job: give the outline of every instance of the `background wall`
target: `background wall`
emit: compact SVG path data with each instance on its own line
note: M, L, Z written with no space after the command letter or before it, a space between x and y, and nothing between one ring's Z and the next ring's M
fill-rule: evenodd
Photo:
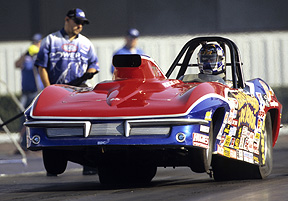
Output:
M286 79L286 75L288 75L288 59L287 55L288 51L288 31L284 31L282 32L269 32L217 34L203 34L188 35L166 36L144 36L139 38L139 47L141 47L147 55L153 58L159 65L165 73L166 73L178 53L187 41L197 36L210 35L216 35L232 39L237 45L240 50L243 63L244 73L246 80L259 77L265 80L273 87L288 87L288 79ZM14 65L16 59L26 50L30 43L30 41L16 41L14 42L0 42L0 81L3 81L11 92L19 94L21 91L21 73L20 69L16 69ZM123 46L124 42L123 37L111 37L107 38L92 38L91 40L95 48L99 60L100 68L100 73L96 75L93 79L89 81L92 85L102 81L111 79L112 75L110 71L112 60L113 51ZM8 93L6 87L0 83L0 95Z
M288 6L288 1L284 0L273 1L269 0L183 0L109 0L21 0L6 1L8 0L0 0L0 23L2 30L0 33L0 40L4 41L23 40L29 40L35 32L40 32L45 35L49 33L57 30L63 26L64 18L68 10L75 7L80 7L85 11L88 18L91 22L89 26L85 27L83 33L90 37L113 37L122 36L125 31L130 27L135 27L141 30L142 36L169 35L208 33L249 32L275 30L288 30L288 12L286 11Z

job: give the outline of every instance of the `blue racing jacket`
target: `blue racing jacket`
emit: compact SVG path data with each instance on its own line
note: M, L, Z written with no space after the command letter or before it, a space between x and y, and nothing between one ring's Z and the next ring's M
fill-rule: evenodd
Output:
M49 79L51 84L67 84L72 81L82 76L89 68L93 68L99 71L98 59L95 53L94 48L90 40L83 35L79 34L74 40L70 41L68 36L63 29L54 33L50 34L42 40L41 46L35 62L35 66L40 66L46 68L48 73Z

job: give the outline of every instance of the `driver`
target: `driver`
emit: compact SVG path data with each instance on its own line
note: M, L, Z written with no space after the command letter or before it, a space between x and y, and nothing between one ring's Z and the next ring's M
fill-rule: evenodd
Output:
M197 57L198 67L200 71L199 78L206 81L216 81L220 82L225 83L224 79L225 77L226 69L225 54L223 49L217 44L213 44L209 43L211 44L204 44L200 50Z

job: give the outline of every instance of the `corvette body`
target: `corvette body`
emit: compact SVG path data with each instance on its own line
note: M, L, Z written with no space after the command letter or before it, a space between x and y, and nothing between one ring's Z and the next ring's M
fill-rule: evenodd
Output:
M100 183L109 184L116 182L150 182L156 173L157 167L168 167L189 166L193 172L207 172L217 180L265 178L271 173L273 162L273 147L276 143L280 127L282 106L278 101L271 87L263 80L259 78L245 81L242 71L242 63L238 49L234 42L226 38L218 37L199 37L187 42L165 75L155 61L149 57L141 55L115 55L112 62L115 67L113 79L99 83L94 87L78 87L66 85L53 85L44 89L25 112L26 118L28 149L35 151L42 150L44 164L47 172L54 174L60 174L64 172L68 161L98 168ZM202 43L217 42L225 48L231 62L226 64L231 70L225 81L215 81L208 76L208 81L199 80L203 75L196 77L189 72L190 67L195 69L196 64L192 60L192 56ZM177 70L175 78L170 78Z

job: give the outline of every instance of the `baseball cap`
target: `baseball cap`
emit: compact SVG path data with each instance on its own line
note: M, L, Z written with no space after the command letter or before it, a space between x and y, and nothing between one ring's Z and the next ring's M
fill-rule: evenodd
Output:
M132 28L127 31L127 35L133 38L138 38L140 34L138 30L134 28Z
M32 40L34 42L40 42L38 41L42 40L42 35L39 33L37 33L33 35Z
M74 8L74 9L68 11L68 12L66 16L70 18L76 18L76 19L84 21L84 23L89 24L89 22L87 18L86 19L84 11L78 8Z

